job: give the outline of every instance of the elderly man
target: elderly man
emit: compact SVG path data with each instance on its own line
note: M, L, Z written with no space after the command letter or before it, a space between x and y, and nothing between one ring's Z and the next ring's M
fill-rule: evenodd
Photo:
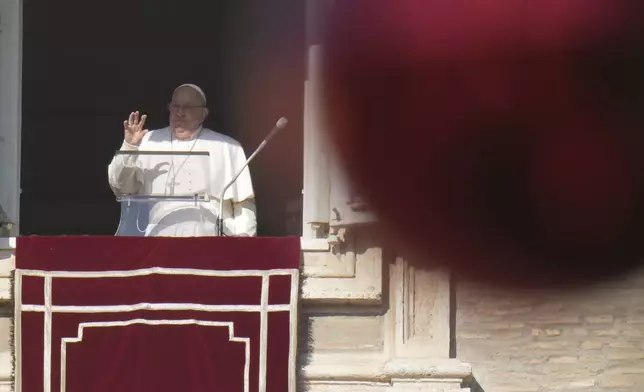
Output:
M182 193L181 183L187 184L197 177L207 177L210 200L195 208L194 202L163 201L155 203L150 210L145 235L150 236L207 236L216 234L216 221L219 204L218 197L223 188L242 168L247 158L240 144L231 138L201 126L207 116L206 97L202 89L192 84L184 84L175 89L168 107L170 125L165 128L149 131L143 127L147 116L134 111L124 123L124 140L120 151L140 151L142 154L116 154L108 168L109 183L115 195L150 194L153 190L158 191L148 173L154 170L151 163L143 158L146 151L192 152L209 152L207 165L195 163L202 157L193 155L168 155L169 162L163 162L166 167L163 172L173 185L164 191L163 195L173 195ZM224 198L223 233L229 235L256 236L256 219L254 195L249 169L245 168L233 185L227 190Z

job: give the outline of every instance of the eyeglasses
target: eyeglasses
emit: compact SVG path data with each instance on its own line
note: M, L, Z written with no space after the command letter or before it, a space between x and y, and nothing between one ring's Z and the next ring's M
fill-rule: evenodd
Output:
M205 106L203 105L184 105L172 104L168 104L168 108L172 113L185 112L191 112L199 108L205 108Z

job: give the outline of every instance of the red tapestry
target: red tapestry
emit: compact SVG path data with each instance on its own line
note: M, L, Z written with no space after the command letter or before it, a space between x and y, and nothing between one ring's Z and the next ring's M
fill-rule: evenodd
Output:
M234 392L295 392L298 278L300 255L300 238L239 238L235 237L157 238L83 236L21 237L17 239L15 287L16 314L15 327L16 373L15 392L177 392Z

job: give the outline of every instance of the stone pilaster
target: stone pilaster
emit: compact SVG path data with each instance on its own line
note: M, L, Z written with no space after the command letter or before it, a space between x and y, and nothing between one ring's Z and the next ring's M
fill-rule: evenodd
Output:
M461 386L471 373L470 366L449 357L450 339L450 277L442 271L417 269L402 258L392 258L371 228L348 228L345 244L339 253L327 252L304 252L305 290L304 307L302 313L303 333L306 337L301 354L302 382L310 391L400 391L461 392L469 390ZM365 291L382 295L366 295Z

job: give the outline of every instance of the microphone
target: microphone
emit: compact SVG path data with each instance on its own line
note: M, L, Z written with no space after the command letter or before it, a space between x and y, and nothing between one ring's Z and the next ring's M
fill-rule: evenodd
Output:
M216 235L219 236L223 235L223 215L224 195L228 188L233 185L233 184L245 169L254 158L278 132L286 127L289 121L285 117L281 117L267 136L250 156L242 167L233 178L233 179L224 186L219 196L219 202L220 202L216 226Z

